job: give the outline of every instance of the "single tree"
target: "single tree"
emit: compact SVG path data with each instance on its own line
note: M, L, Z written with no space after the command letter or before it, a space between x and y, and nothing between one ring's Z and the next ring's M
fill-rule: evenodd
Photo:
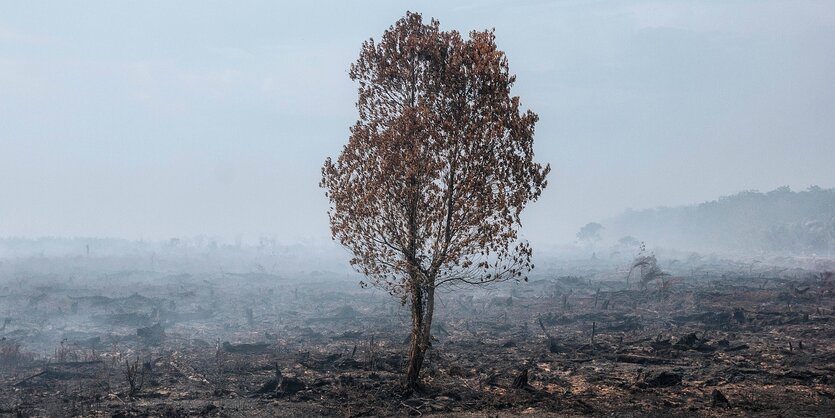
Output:
M601 240L600 232L605 228L601 224L594 222L590 222L582 227L577 233L576 236L579 239L577 240L589 243L593 243Z
M505 54L497 48L493 31L472 32L466 40L457 31L441 31L437 20L424 23L420 14L408 13L385 32L378 44L372 39L364 43L358 60L350 67L350 78L359 83L358 107L359 119L351 130L349 141L336 161L325 160L321 185L330 201L329 218L333 237L354 254L350 263L374 285L380 286L411 305L411 337L405 381L410 390L417 388L426 350L430 347L435 291L441 285L482 284L510 279L526 279L524 275L533 268L530 245L519 239L520 214L527 203L537 199L546 185L546 176L550 169L534 162L533 142L536 114L520 110L520 99L509 94L516 77L510 74Z

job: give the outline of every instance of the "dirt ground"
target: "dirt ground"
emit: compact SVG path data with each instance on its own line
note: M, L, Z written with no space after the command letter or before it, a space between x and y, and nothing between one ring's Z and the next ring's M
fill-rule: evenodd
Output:
M424 391L406 395L399 384L407 348L408 310L396 299L378 290L360 288L354 279L318 273L292 277L263 273L176 274L134 270L95 275L53 273L37 275L6 266L0 285L0 416L358 416L401 415L508 416L834 416L835 404L835 277L821 269L777 268L761 264L720 263L706 266L680 265L667 280L627 284L622 267L590 264L547 268L534 274L529 283L508 283L492 287L448 290L439 295L432 348L423 372Z

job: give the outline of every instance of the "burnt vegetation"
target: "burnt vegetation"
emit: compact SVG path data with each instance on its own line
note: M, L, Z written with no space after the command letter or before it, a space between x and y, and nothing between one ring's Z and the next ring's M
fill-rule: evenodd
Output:
M635 267L629 285L625 277L634 264L596 261L541 262L528 281L438 292L432 334L422 370L422 392L409 394L403 390L403 377L410 346L410 309L383 292L357 287L356 279L333 273L236 274L181 268L177 273L111 268L109 258L51 260L62 271L73 271L73 280L25 259L3 262L0 309L8 318L0 336L0 410L19 415L145 416L406 415L473 412L495 414L645 414L662 409L697 415L801 414L822 416L833 408L835 361L835 265L799 259L793 265L693 257L689 260L655 259L667 276L641 282ZM176 266L171 255L157 253L157 259Z
M159 246L78 240L60 241L61 252L45 256L46 241L5 240L6 257L0 263L0 414L12 416L421 416L425 415L554 416L650 416L659 414L712 416L785 415L829 416L835 408L835 262L830 255L833 245L832 190L753 192L691 208L627 214L624 218L665 218L687 233L738 237L748 233L730 226L753 220L756 239L739 247L766 251L762 243L792 241L793 255L778 255L777 245L756 257L651 251L629 233L646 237L619 224L588 223L576 236L588 258L537 257L520 235L522 211L545 190L550 167L534 160L533 139L537 116L510 93L515 79L492 31L442 31L438 22L410 12L380 37L366 42L348 75L359 84L358 119L339 157L324 162L321 182L330 204L329 219L333 238L348 250L354 272L307 247L282 247L266 240L253 247L175 240ZM608 233L622 235L610 257L598 256ZM806 218L779 218L761 203ZM799 200L814 206L810 212L792 208ZM708 229L706 221L723 219Z

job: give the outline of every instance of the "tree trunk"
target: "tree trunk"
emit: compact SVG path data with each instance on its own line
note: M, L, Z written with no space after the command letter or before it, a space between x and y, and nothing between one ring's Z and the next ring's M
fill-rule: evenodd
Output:
M426 352L429 348L431 337L431 326L434 308L434 285L421 283L414 286L411 294L412 304L412 326L410 344L406 378L406 385L409 390L418 390L420 379L419 375L425 359Z
M422 342L423 324L423 311L424 297L422 289L420 285L415 283L412 289L411 302L412 324L410 346L408 360L406 379L406 384L407 388L413 390L418 389L419 375L424 358L425 353Z
M431 328L434 310L434 286L430 280L425 291L425 301L423 325L422 343L425 351L431 346Z

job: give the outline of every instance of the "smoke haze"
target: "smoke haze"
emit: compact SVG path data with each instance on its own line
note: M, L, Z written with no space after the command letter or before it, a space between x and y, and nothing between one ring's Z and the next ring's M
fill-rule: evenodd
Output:
M328 242L326 200L317 185L322 160L338 154L356 117L356 88L346 74L364 40L378 36L409 8L439 19L443 28L463 31L493 27L518 80L514 93L540 116L536 137L537 160L552 164L549 189L526 213L523 234L536 245L572 241L581 225L614 217L625 210L700 203L748 189L767 191L786 185L801 191L811 185L834 187L835 123L835 4L828 2L571 2L362 2L252 2L204 7L204 2L119 2L5 4L0 23L0 236L84 236L155 240L203 235L253 243L265 236L284 242Z

